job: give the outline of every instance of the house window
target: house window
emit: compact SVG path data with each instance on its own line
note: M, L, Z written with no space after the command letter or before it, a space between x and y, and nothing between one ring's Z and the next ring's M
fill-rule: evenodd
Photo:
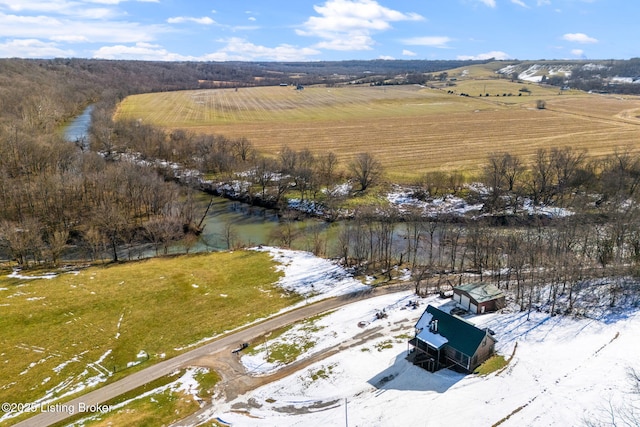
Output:
M456 349L455 355L455 359L463 365L465 366L468 364L469 358L468 356L464 354L457 350Z

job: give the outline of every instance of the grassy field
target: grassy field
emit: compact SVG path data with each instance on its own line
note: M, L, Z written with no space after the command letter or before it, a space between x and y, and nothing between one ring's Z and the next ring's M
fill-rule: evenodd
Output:
M79 413L60 423L56 423L53 427L60 427L67 426L73 423L87 427L118 426L151 426L169 425L196 412L200 407L192 393L187 393L181 379L187 370L183 369L170 375L162 377L106 402L100 406L111 408L109 412L88 414ZM213 396L214 386L220 379L216 373L198 367L192 374L198 385L197 398L209 398Z
M274 313L300 299L296 295L286 295L275 283L280 276L267 252L239 251L231 253L218 253L155 259L86 269L76 274L62 274L53 279L32 279L0 278L0 332L0 402L33 402L39 399L64 396L108 379L112 380L149 364L172 356L199 341Z
M119 107L116 118L135 119L172 129L183 128L198 132L222 134L231 137L247 137L263 152L276 153L285 145L295 149L307 148L317 152L334 151L345 165L359 152L370 152L382 161L392 181L410 181L427 171L453 169L473 174L486 159L488 153L507 151L529 159L539 148L571 146L597 156L637 144L640 131L640 98L593 95L575 91L562 92L555 88L488 77L494 68L486 67L469 73L447 86L429 88L414 86L389 86L385 87L349 86L334 88L318 86L295 90L291 87L268 87L188 91L137 95L126 98ZM544 111L536 108L538 99L546 102ZM472 95L463 98L460 93ZM526 87L529 92L519 92Z

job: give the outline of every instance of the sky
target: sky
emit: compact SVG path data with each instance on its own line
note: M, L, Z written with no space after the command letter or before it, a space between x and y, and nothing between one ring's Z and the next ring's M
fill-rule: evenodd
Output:
M312 61L398 59L450 60L455 59L627 59L640 56L636 20L640 13L640 1L634 0L270 0L0 0L0 57L45 58L63 57L176 61Z

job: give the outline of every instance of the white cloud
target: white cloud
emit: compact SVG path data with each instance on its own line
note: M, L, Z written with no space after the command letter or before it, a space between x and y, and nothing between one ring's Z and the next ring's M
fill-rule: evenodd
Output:
M88 9L78 10L74 11L73 16L77 18L84 19L107 19L112 18L118 15L113 9L105 8L86 8Z
M0 0L0 8L4 8L15 12L50 13L54 13L62 15L92 18L91 17L103 18L107 16L114 16L123 14L114 7L129 0L22 0L18 1L12 0ZM156 3L160 0L133 0L140 2ZM92 6L97 4L97 7Z
M43 0L23 0L19 1L11 0L0 0L0 6L15 12L32 11L41 13L52 12L63 13L77 5L77 2L72 2L64 0L53 0L49 1Z
M321 53L313 48L299 48L291 45L283 44L273 48L257 45L240 38L231 38L223 41L227 44L218 51L199 56L187 56L168 51L160 45L148 43L136 43L132 45L121 44L102 47L94 52L93 57L105 59L125 59L167 61L243 61L262 60L285 61L303 61Z
M405 49L402 51L402 55L405 56L414 57L418 55L415 52Z
M392 56L384 55L380 55L378 59L383 60L394 60L396 59Z
M300 61L307 60L311 57L320 54L320 51L312 48L301 48L286 44L282 44L276 47L270 47L260 46L240 38L232 38L225 40L226 46L214 53L205 55L200 59L205 60L226 61L233 60L242 61L263 60L286 61Z
M133 22L98 20L81 20L43 16L25 16L0 13L0 37L6 37L28 39L43 39L54 40L77 39L78 35L82 35L87 42L125 43L146 42L153 41L159 33L165 34L171 31L169 27L160 25L146 26Z
M500 51L493 51L489 52L476 55L461 55L456 58L462 60L486 60L490 59L503 60L511 59L510 55L504 52Z
M147 43L137 43L133 46L118 45L110 46L104 46L94 52L93 58L110 59L156 60L169 61L179 61L192 60L196 58L187 57L177 54L169 52L160 46Z
M167 19L167 22L171 24L176 24L193 22L194 23L204 25L211 25L217 23L209 17L202 17L198 18L194 17L173 17Z
M410 45L427 46L441 48L446 48L448 43L452 41L452 39L448 37L444 36L427 36L425 37L416 37L402 40L403 44Z
M584 55L584 50L580 49L574 49L571 51L572 55L576 56L581 57Z
M390 9L381 5L376 0L328 0L321 6L314 6L315 11L321 16L312 16L296 31L298 35L317 37L323 40L315 46L319 48L339 50L368 50L375 43L372 37L373 33L390 29L392 22L405 21L417 21L425 19L416 13L405 13Z
M521 0L511 0L512 3L522 7L524 8L528 8L530 7Z
M375 42L372 37L364 34L353 34L346 37L341 37L329 38L325 41L320 42L314 45L317 48L322 49L344 51L371 50L372 46Z
M70 34L65 35L55 36L50 37L51 40L59 42L74 43L83 43L88 42L88 39L83 35L75 34L77 35Z
M245 26L236 26L230 27L231 31L235 32L242 31L255 31L260 29L263 28L257 25L251 26L252 25L247 25Z
M496 7L496 3L495 0L478 0L482 3L489 7L494 8Z
M598 43L598 40L587 35L583 33L570 33L563 35L563 39L567 41L586 44L591 43Z
M61 49L57 45L56 43L49 43L34 39L14 39L0 44L0 57L42 58L53 57L71 57L75 55L74 51Z

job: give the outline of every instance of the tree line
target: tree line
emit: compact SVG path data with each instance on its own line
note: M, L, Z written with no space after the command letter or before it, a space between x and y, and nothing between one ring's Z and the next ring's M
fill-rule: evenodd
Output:
M111 119L117 102L132 93L195 88L206 78L253 82L256 64L170 63L68 59L44 60L0 60L0 251L3 257L12 259L22 266L44 263L58 264L63 254L72 250L75 257L100 258L108 251L112 260L118 260L123 248L131 248L142 242L150 243L159 251L165 251L172 242L182 240L187 250L196 242L202 213L196 211L193 188L176 184L169 163L179 164L182 170L191 169L221 177L230 177L235 172L248 171L255 191L249 191L250 201L278 207L283 192L295 190L302 200L316 199L321 187L339 181L336 156L331 153L319 157L306 150L297 153L285 147L277 158L264 157L245 139L231 140L221 136L197 135L178 130L167 134L163 130L138 123L115 122ZM59 130L66 120L82 111L89 104L93 105L90 144L81 140L73 144L64 140ZM370 185L377 175L367 170L362 180L362 190Z
M473 217L453 215L426 216L420 208L357 208L353 219L341 229L335 254L347 265L363 272L381 272L389 279L399 274L395 269L403 267L410 269L418 293L438 292L464 281L486 281L510 291L515 303L524 310L543 306L553 314L576 311L576 300L593 297L600 304L604 297L613 307L622 301L640 303L638 286L632 278L640 274L640 215L639 200L640 156L629 151L619 151L601 158L588 157L584 151L564 149L539 150L529 162L510 153L490 154L478 180L480 187L465 188L461 174L438 172L426 174L414 188L414 196L423 200L456 196L467 200L468 204L482 203L482 211ZM597 297L588 288L595 283L601 284ZM531 208L557 208L553 215Z
M0 253L23 266L43 262L57 264L65 251L72 247L77 257L96 258L109 251L113 260L118 260L118 249L140 241L152 242L158 251L177 239L192 241L189 237L197 233L197 215L189 189L166 180L144 163L118 161L80 143L76 145L64 140L59 130L65 121L81 112L87 105L95 103L96 125L92 134L103 151L116 141L115 125L104 112L111 112L118 101L133 93L194 88L204 73L233 74L236 67L212 63L200 70L198 64L86 60L78 59L34 60L8 59L0 62Z

